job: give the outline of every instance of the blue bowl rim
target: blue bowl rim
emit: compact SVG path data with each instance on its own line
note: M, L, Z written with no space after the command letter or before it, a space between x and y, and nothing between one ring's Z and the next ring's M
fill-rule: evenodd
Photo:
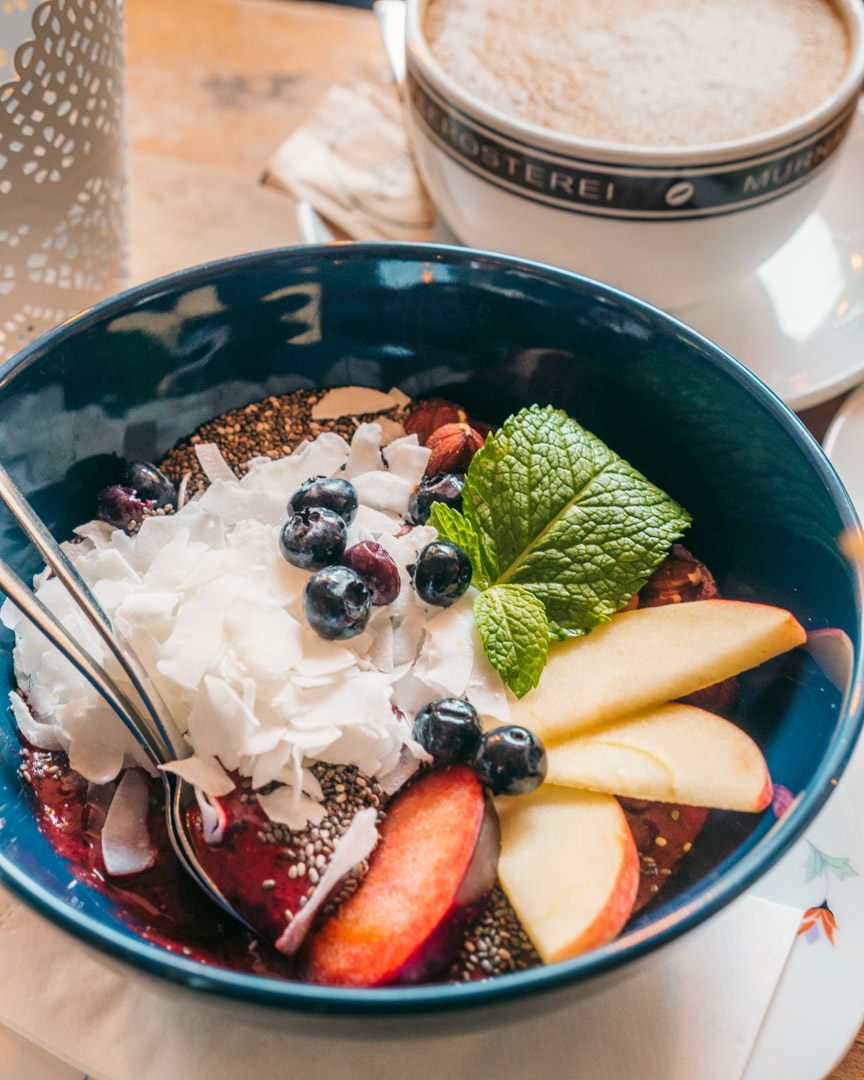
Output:
M619 969L695 928L741 894L770 869L800 837L831 794L850 757L864 722L864 647L857 654L851 684L844 699L834 735L813 781L785 816L751 849L692 901L647 927L624 933L611 943L574 959L469 984L437 984L360 989L314 985L201 964L117 930L60 900L0 853L0 879L32 907L82 941L145 972L216 995L274 1007L344 1014L430 1012L490 1004L530 994L547 992ZM753 394L768 413L788 431L832 497L845 528L859 529L858 517L847 493L823 452L799 419L765 384L722 348L678 319L629 294L585 276L534 261L454 245L393 242L369 243L352 241L269 249L207 262L140 284L95 304L48 331L0 366L0 389L9 378L80 330L173 288L203 285L229 271L241 271L294 255L304 260L381 259L495 265L594 290L642 313L709 354L707 360ZM860 622L864 605L864 570L855 564L855 602Z

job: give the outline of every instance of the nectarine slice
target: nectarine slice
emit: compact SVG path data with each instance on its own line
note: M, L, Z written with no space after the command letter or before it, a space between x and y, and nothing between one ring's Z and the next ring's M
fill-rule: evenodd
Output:
M542 959L548 964L562 960L614 940L628 920L635 900L639 878L639 856L622 808L613 796L546 785L530 794L496 801L501 825L501 852L498 869L500 882Z
M391 802L368 871L357 890L308 941L302 967L304 977L312 982L351 986L372 986L397 982L421 982L443 968L452 958L496 879L499 840L497 818L472 770L457 764L425 774Z
M589 634L549 647L549 659L538 686L520 700L510 699L512 723L527 727L548 741L562 738L598 724L671 701L726 679L805 642L805 631L788 611L760 604L715 599L621 612Z
M757 813L770 804L772 787L765 759L753 739L730 722L698 708L673 703L598 726L548 748L548 782L635 798Z

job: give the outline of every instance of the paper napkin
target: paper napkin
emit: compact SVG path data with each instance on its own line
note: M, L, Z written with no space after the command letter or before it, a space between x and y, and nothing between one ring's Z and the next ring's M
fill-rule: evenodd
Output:
M397 1027L373 1016L341 1020L248 1008L141 977L85 948L0 888L0 1022L97 1080L330 1080L342 1076L355 1080L525 1080L740 1080L799 925L802 912L746 895L627 979L586 996L573 995L536 1019L509 1013L507 1023L478 1031L462 1030L458 1016L445 1014L431 1020L403 1018Z
M395 87L358 79L332 88L307 120L278 148L268 164L262 182L284 189L299 199L306 199L349 237L361 240L423 240L429 237L434 219L434 210L416 172L402 123L401 108Z

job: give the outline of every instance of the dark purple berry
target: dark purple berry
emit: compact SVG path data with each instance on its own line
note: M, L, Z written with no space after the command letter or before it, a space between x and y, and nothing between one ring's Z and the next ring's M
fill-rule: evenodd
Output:
M370 592L358 574L350 568L341 566L330 566L314 573L307 582L303 594L303 611L312 629L322 637L329 640L338 640L350 638L362 632L367 623L371 608Z
M470 763L481 739L482 724L478 713L467 700L456 698L447 698L426 704L414 715L413 736L435 759L436 764Z
M372 605L382 606L393 602L399 594L401 585L399 571L393 559L383 546L373 541L363 541L346 550L341 560L342 564L354 570L361 578L370 590Z
M152 500L156 509L164 508L169 505L176 506L177 492L175 486L165 473L156 466L147 462L133 462L128 465L123 476L123 484L137 492L139 498Z
M358 508L358 498L356 490L352 484L345 479L317 476L309 479L291 496L288 506L289 514L309 507L321 507L331 510L340 516L346 525L350 525L356 516Z
M414 585L417 592L426 603L438 606L447 607L455 603L464 593L470 584L472 576L472 567L468 556L462 548L449 541L436 540L427 545L418 555L413 572Z
M408 512L408 521L415 525L425 524L431 512L431 507L434 502L440 502L461 511L462 501L462 489L466 480L463 474L440 474L424 477L418 486L413 490L409 499Z
M527 794L541 785L547 773L547 755L542 741L532 732L519 726L504 726L494 729L481 737L473 758L473 769L479 781L495 795L512 795Z
M134 524L140 524L144 518L145 511L153 509L154 503L150 499L141 500L132 488L119 485L112 485L99 492L97 496L97 518L115 527L127 530Z
M288 562L304 570L317 570L339 562L345 549L346 539L346 526L342 518L332 510L320 507L302 508L292 515L282 530L280 537L281 552Z

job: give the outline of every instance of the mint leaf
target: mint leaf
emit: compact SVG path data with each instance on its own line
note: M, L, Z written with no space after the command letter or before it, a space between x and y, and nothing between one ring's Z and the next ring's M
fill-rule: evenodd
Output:
M537 685L546 662L549 631L547 616L542 602L520 585L497 585L479 594L474 601L473 612L489 659L518 699Z
M472 525L456 509L440 502L433 502L428 524L436 529L440 539L447 540L460 546L469 557L472 567L472 584L479 589L486 589L490 583L481 561L478 537Z
M544 606L553 638L580 634L605 621L636 593L689 523L689 514L598 439L561 411L550 407L532 406L509 418L472 459L463 491L463 513L479 540L479 560L491 584L521 586Z

